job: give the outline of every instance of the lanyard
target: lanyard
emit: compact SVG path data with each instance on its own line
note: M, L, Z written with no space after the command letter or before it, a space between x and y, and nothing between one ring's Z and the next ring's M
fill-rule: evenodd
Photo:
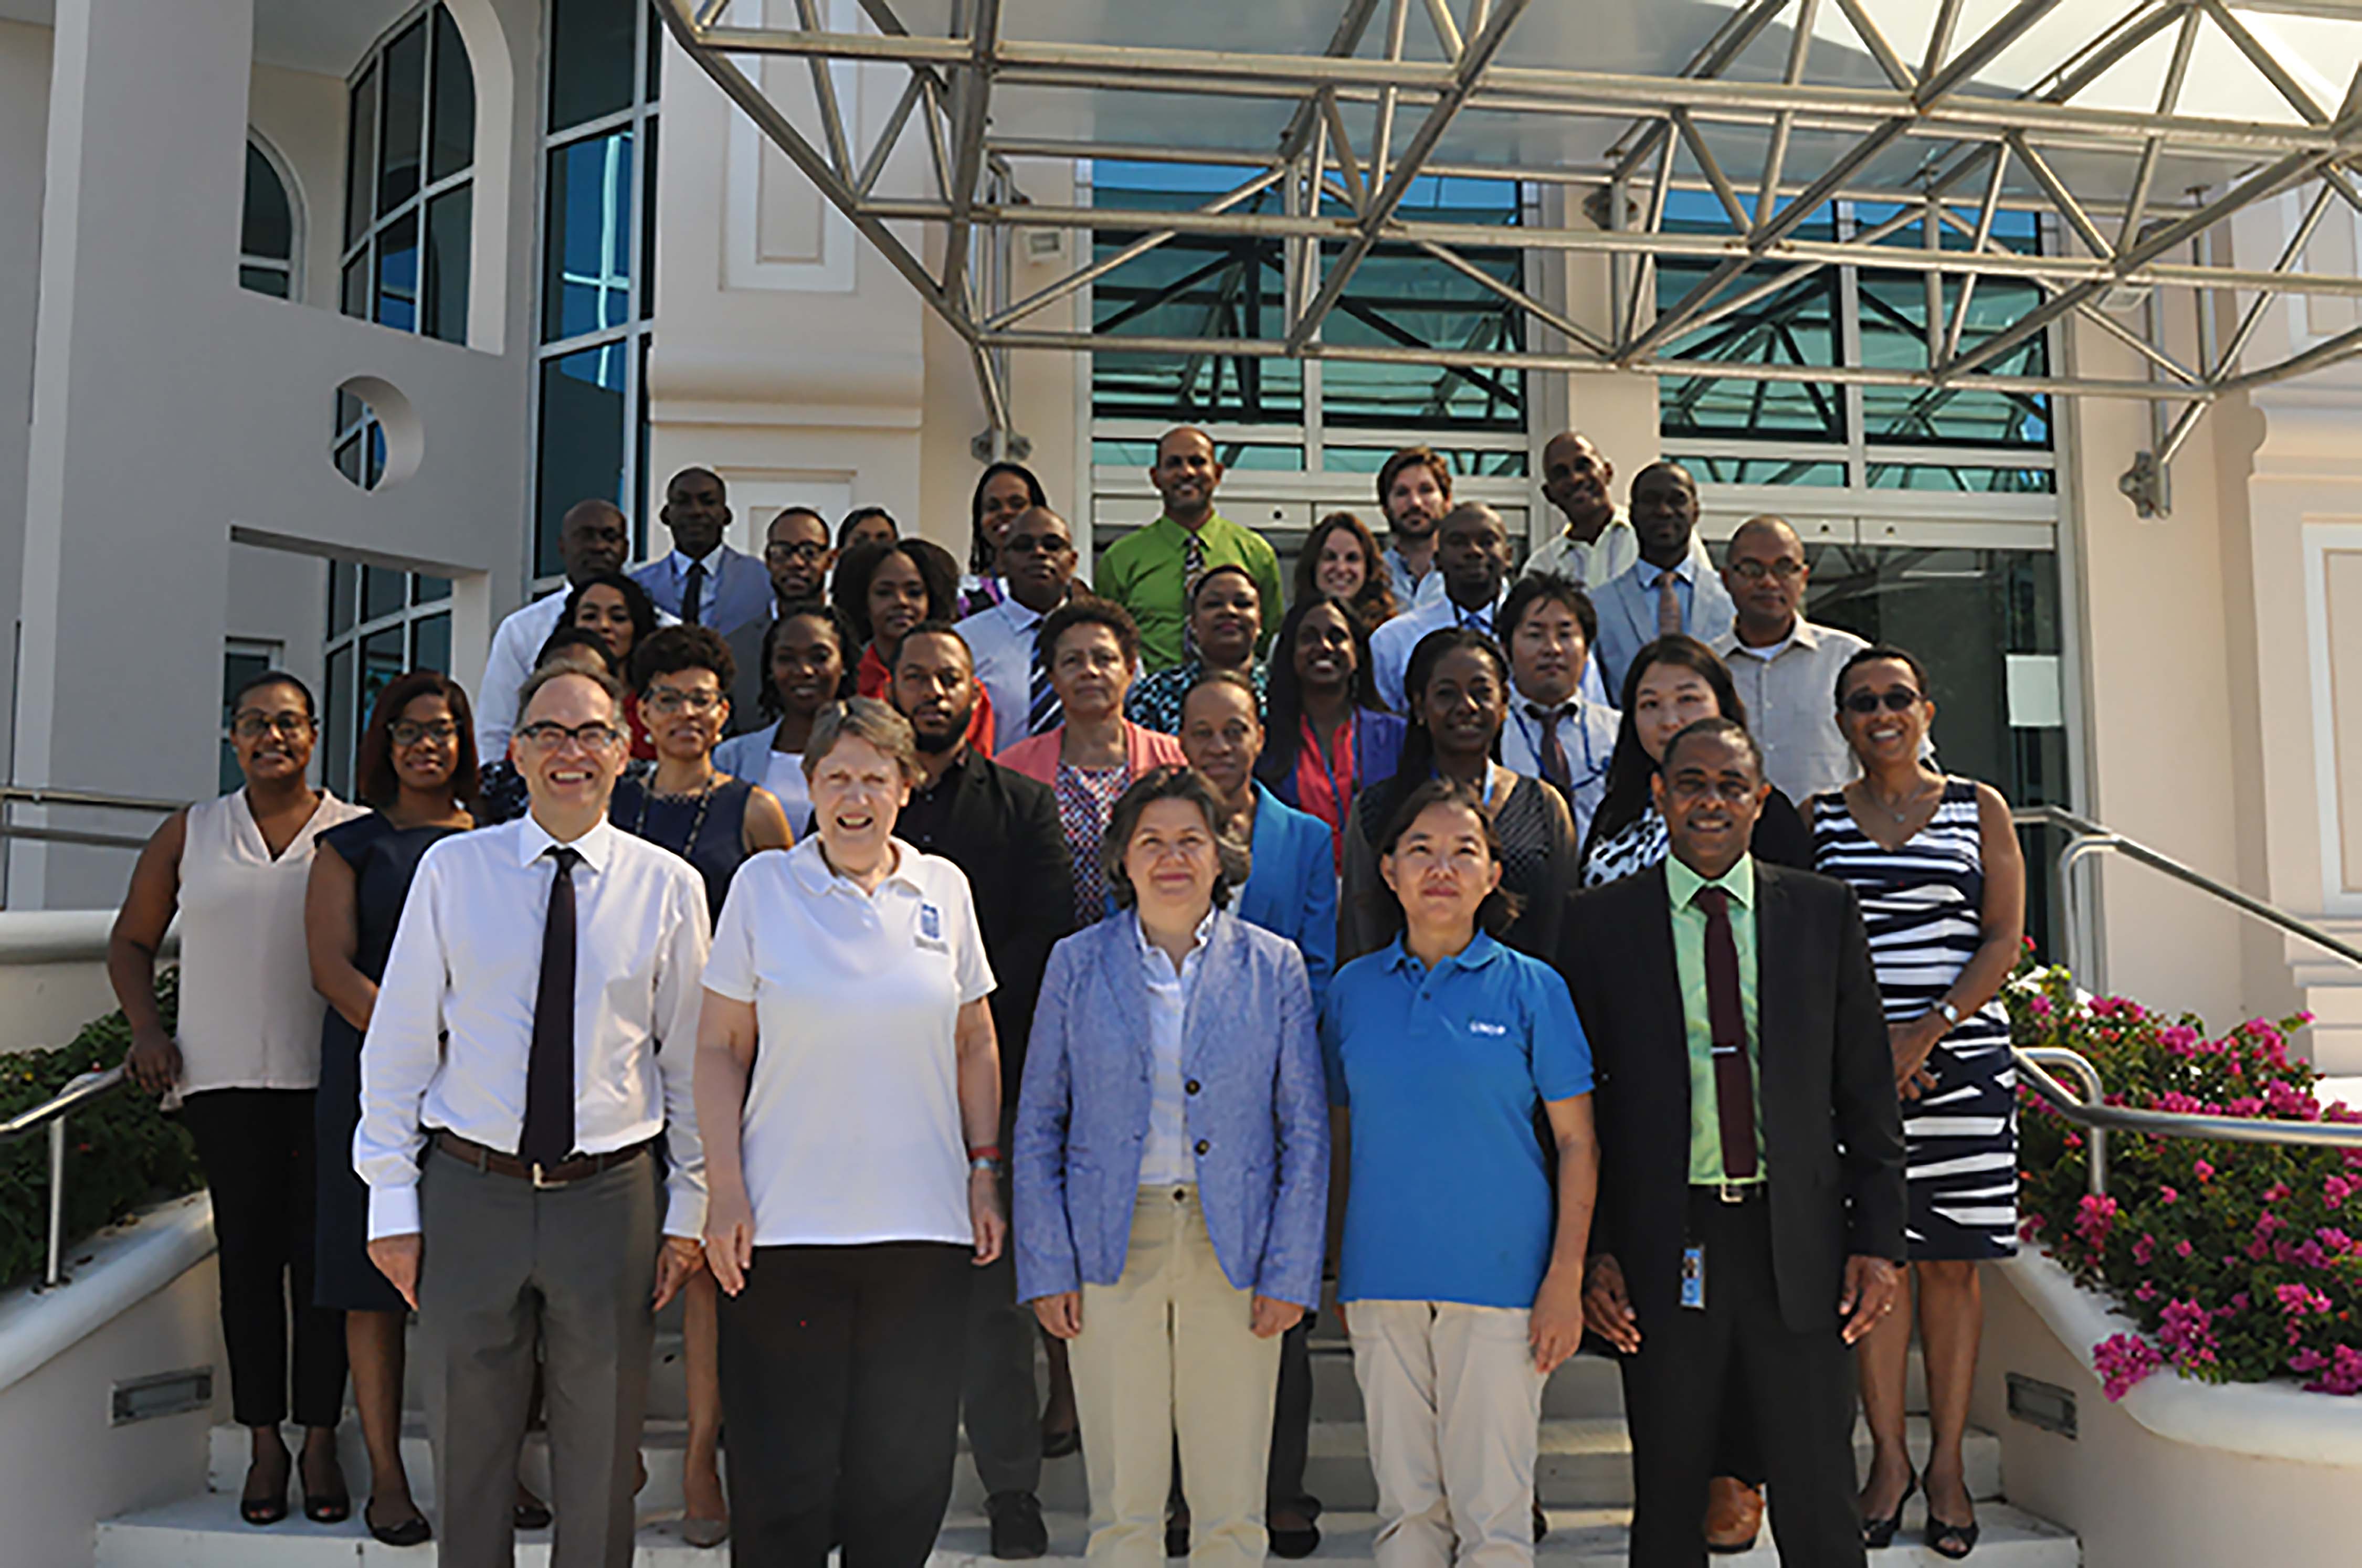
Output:
M1579 772L1570 764L1570 785L1574 788L1582 787L1598 777L1605 767L1596 758L1591 732L1587 723L1583 722L1583 710L1579 705L1568 717L1574 721L1571 726L1582 738L1583 764ZM1536 760L1537 767L1540 766L1546 734L1540 729L1540 722L1533 717L1522 703L1513 710L1511 716L1528 738L1529 749Z

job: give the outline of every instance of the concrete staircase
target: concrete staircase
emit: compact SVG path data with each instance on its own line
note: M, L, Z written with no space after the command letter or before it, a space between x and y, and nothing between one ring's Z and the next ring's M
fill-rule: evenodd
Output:
M397 1551L371 1541L357 1519L337 1527L312 1526L298 1516L268 1529L248 1528L237 1518L235 1501L245 1474L248 1445L244 1429L222 1426L212 1433L210 1492L99 1525L96 1568L326 1568L362 1562L373 1568L426 1568L436 1560L432 1546ZM1630 1452L1622 1416L1620 1381L1612 1362L1584 1354L1560 1370L1547 1388L1536 1489L1553 1526L1537 1556L1555 1568L1606 1568L1625 1563L1631 1487ZM1325 1504L1319 1563L1371 1561L1375 1494L1349 1350L1339 1341L1315 1339L1315 1409L1307 1485ZM661 1335L644 1453L650 1477L639 1498L641 1528L635 1568L720 1568L728 1551L690 1549L679 1537L683 1406L677 1336ZM1973 1431L1968 1445L1969 1474L1984 1532L1974 1560L1989 1568L2076 1568L2081 1554L2072 1535L2007 1506L1997 1438ZM1053 1567L1084 1556L1087 1502L1082 1456L1047 1463L1040 1497L1049 1518ZM980 1485L963 1456L935 1562L944 1568L990 1562ZM1879 1568L1940 1562L1918 1543L1924 1506L1915 1499L1896 1547L1872 1556ZM404 1439L405 1456L420 1504L433 1515L432 1469L422 1420L414 1416ZM350 1422L345 1430L345 1468L359 1503L368 1467ZM529 1568L546 1563L547 1530L520 1535L518 1562ZM546 1452L538 1438L529 1441L524 1465L529 1485L546 1476ZM1723 1560L1742 1565L1776 1562L1768 1530L1752 1553ZM1914 1452L1925 1454L1925 1420L1913 1418ZM1868 1433L1857 1430L1857 1452L1867 1461ZM1915 1353L1913 1409L1922 1409Z

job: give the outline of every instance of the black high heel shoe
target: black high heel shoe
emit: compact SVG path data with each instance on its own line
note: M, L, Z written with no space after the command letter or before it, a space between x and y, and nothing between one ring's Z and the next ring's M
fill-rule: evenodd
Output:
M1954 1561L1963 1560L1973 1551L1980 1537L1980 1526L1973 1518L1966 1524L1953 1524L1936 1519L1931 1512L1923 1536L1926 1546L1939 1556Z
M1892 1514L1883 1518L1864 1519L1862 1525L1863 1542L1867 1550L1875 1551L1890 1547L1900 1528L1904 1512L1909 1501L1918 1489L1919 1479L1915 1472L1911 1474Z

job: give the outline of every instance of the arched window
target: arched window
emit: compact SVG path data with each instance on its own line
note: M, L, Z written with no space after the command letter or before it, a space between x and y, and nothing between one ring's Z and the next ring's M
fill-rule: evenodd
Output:
M444 5L436 3L415 13L372 50L351 79L340 302L343 314L457 343L467 339L472 217L475 97L472 72L459 32Z
M300 273L295 261L297 248L296 208L288 182L273 159L256 140L248 140L246 153L239 282L248 290L286 300L299 296Z

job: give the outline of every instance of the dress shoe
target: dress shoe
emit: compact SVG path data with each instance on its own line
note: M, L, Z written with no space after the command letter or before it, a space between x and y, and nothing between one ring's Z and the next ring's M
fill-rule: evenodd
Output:
M993 1558L1005 1561L1039 1559L1048 1552L1048 1534L1037 1497L1030 1492L1008 1491L994 1494L987 1499L986 1509L989 1524L990 1549Z
M1721 1556L1747 1552L1756 1542L1765 1512L1762 1491L1731 1476L1716 1476L1711 1479L1705 1524L1705 1540L1708 1551Z

